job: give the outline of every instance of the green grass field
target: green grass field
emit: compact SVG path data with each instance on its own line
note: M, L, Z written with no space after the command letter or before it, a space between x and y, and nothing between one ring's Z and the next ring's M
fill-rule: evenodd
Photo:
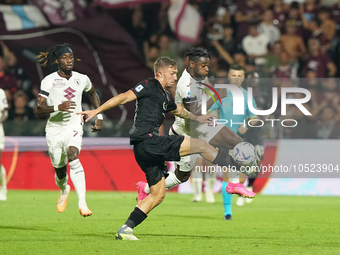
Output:
M79 254L83 255L92 254L173 254L177 255L190 254L340 254L340 203L338 197L310 197L258 196L252 204L247 204L243 207L233 207L233 221L223 221L222 199L220 194L216 194L216 204L191 203L191 195L182 195L175 193L168 193L164 202L149 215L148 219L133 231L140 241L114 241L115 232L124 222L135 205L136 193L100 192L87 192L88 207L93 211L93 216L84 219L78 213L76 194L72 192L68 201L68 206L64 213L58 213L55 206L58 195L58 191L9 191L8 195L8 201L0 203L0 254Z

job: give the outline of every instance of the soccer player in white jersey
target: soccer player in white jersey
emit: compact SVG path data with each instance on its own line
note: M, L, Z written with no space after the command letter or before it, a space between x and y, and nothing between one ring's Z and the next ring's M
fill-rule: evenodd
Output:
M37 115L51 114L45 129L50 158L55 171L55 179L56 185L61 189L57 205L58 212L63 212L66 208L70 187L67 183L68 179L67 170L67 161L69 162L70 168L70 176L78 197L78 205L80 214L85 217L93 214L88 208L85 199L86 187L84 169L78 158L82 146L83 124L81 117L75 113L81 111L82 94L85 90L89 95L94 108L100 107L100 100L88 76L73 71L75 55L73 48L70 44L60 44L37 56L38 60L43 67L49 64L56 64L58 68L57 71L45 77L42 81L36 111ZM102 115L99 115L92 129L93 132L100 132L102 125Z
M5 138L4 131L2 122L7 118L8 114L7 108L8 108L7 98L3 89L0 89L0 201L6 201L7 199L7 188L6 177L6 173L5 169L1 163L1 155L3 148L4 150Z
M206 49L200 48L191 48L185 55L189 60L189 66L184 71L177 84L175 99L176 104L179 104L195 115L201 115L201 107L203 90L207 85L205 79L209 71L209 67L211 54ZM171 135L180 135L189 136L195 138L200 138L206 141L212 146L221 147L232 149L239 143L243 142L242 138L225 125L221 125L209 126L208 124L198 125L195 127L189 122L176 117L175 123L172 126L169 133ZM195 164L196 158L195 154L190 156L182 157L179 162L175 162L176 170L170 173L166 180L166 187L170 188L188 180L192 169ZM229 182L226 188L227 192L231 194L238 194L244 197L253 198L256 194L246 189L243 184L236 182ZM147 183L143 182L138 182L138 196L137 201L141 201L147 196L150 191ZM240 169L240 165L235 162L229 154L226 160L230 165ZM217 92L221 98L226 97L227 95L226 89L219 89ZM208 99L206 106L208 110L214 104L214 99ZM216 94L215 96L215 100L219 100Z

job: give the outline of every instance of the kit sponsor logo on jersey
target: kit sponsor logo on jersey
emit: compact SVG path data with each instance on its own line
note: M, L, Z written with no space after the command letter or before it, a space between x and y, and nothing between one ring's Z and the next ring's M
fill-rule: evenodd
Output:
M62 87L66 85L65 81L64 83L62 79L55 79L53 83L52 82L53 87L57 88L58 87Z

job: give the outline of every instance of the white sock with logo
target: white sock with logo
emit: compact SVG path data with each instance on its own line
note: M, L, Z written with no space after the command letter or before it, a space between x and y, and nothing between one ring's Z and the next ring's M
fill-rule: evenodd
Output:
M80 159L77 159L70 162L69 163L71 169L70 170L70 176L76 191L78 198L78 204L79 208L81 205L86 205L85 195L86 191L86 186L84 170L79 160Z

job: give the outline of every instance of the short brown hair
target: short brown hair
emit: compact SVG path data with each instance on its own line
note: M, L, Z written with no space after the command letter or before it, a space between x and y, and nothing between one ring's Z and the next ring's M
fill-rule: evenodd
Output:
M157 59L154 64L154 74L157 75L157 73L159 70L159 69L167 67L176 67L177 69L178 64L176 60L163 56Z
M229 69L229 73L231 70L244 71L245 74L245 68L239 64L232 64Z

